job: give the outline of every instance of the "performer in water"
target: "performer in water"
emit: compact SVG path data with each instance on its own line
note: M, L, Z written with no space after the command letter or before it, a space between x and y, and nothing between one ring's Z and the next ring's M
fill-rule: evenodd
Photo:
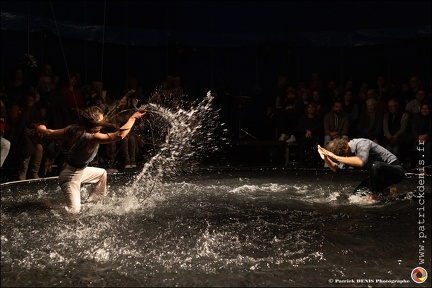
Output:
M403 167L396 156L383 147L368 139L362 138L353 139L349 141L342 138L336 138L328 143L326 150L318 145L318 151L321 157L332 171L336 172L340 169L344 169L347 165L352 167L365 168L369 171L369 178L358 185L354 192L355 194L360 188L368 187L372 193L370 198L375 199L379 195L390 194L394 197L397 192L396 188L388 188L392 185L398 183L404 179L405 175Z
M96 201L106 195L106 189L107 173L105 169L96 167L89 167L88 165L94 158L97 155L99 144L105 144L122 140L127 136L136 120L145 115L145 110L140 110L133 113L125 124L114 132L108 133L100 133L102 128L114 127L114 125L105 120L102 109L96 106L92 106L83 110L80 116L79 124L75 125L70 125L62 129L53 130L48 128L44 125L39 125L37 131L41 133L48 138L70 140L70 144L66 153L66 160L61 170L58 178L61 189L66 199L66 211L75 214L79 213L81 208L81 197L80 192L81 184L89 183L93 186L89 196L89 201Z

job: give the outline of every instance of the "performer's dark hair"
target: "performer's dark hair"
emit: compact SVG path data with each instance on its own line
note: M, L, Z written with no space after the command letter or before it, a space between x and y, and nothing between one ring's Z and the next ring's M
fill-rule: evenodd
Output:
M98 126L107 127L116 127L116 125L109 122L104 119L101 121L99 121L99 115L103 115L103 111L100 107L96 106L90 106L81 111L80 112L79 125L86 130L88 130Z
M80 115L78 125L72 125L69 132L71 136L69 143L66 144L67 150L69 150L74 147L77 141L83 136L86 131L90 131L93 128L100 126L103 128L113 128L118 129L118 126L114 124L109 122L105 119L99 121L101 113L103 116L103 111L100 107L96 106L91 106L79 111Z
M326 148L329 151L338 156L344 156L348 145L348 141L346 139L340 138L336 138L329 142Z

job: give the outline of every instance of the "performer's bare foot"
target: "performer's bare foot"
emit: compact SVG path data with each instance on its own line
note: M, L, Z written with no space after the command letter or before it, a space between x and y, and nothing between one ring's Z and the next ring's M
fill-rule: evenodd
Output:
M377 193L373 193L369 194L369 200L374 201L378 199L378 195L393 198L397 198L399 195L396 187L390 187L385 189L384 189Z
M396 187L390 187L389 190L389 197L396 198L398 197L398 192Z
M91 194L87 199L87 202L94 202L92 203L98 202L106 198L106 195L104 194L95 193Z
M53 201L48 199L49 200L45 200L41 202L41 206L46 209L52 209L54 208L54 204Z
M48 199L43 201L39 204L43 209L52 210L62 210L64 209L64 205L60 203L53 199Z

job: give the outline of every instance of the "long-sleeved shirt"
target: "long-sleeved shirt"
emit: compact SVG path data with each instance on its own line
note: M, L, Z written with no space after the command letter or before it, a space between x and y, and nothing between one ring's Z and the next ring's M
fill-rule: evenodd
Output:
M407 128L409 117L408 113L397 114L392 114L388 112L384 115L383 124L383 131L386 138L389 139L393 137L397 138L405 132Z
M330 132L338 131L339 133L343 135L347 135L349 131L349 116L348 114L344 112L339 115L335 114L332 110L324 116L323 127L324 125L324 131L325 135L329 135Z

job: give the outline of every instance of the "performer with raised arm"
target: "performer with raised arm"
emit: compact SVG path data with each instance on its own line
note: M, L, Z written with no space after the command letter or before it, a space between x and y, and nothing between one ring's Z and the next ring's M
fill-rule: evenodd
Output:
M355 193L361 188L368 187L372 193L370 198L375 199L380 194L396 194L397 190L394 187L388 188L392 185L398 183L404 179L405 175L403 168L396 156L383 147L368 139L362 138L353 139L349 141L342 138L338 138L330 141L325 149L318 145L318 151L321 157L332 171L336 172L340 169L344 169L346 165L354 167L363 168L369 170L369 178L358 185L354 192Z
M99 144L106 144L124 139L130 131L136 120L145 115L145 110L140 110L133 113L125 124L114 132L104 133L100 132L102 128L115 127L114 125L105 120L102 110L96 106L92 106L83 110L80 116L79 124L75 125L70 125L62 129L53 130L48 128L44 125L39 125L37 131L41 133L48 138L70 140L68 151L66 151L66 159L58 178L61 189L66 199L66 211L75 214L79 213L81 208L81 197L80 192L81 184L89 183L93 186L89 196L90 201L98 200L106 195L106 189L107 173L105 169L96 167L89 167L88 165L94 158L97 155Z

